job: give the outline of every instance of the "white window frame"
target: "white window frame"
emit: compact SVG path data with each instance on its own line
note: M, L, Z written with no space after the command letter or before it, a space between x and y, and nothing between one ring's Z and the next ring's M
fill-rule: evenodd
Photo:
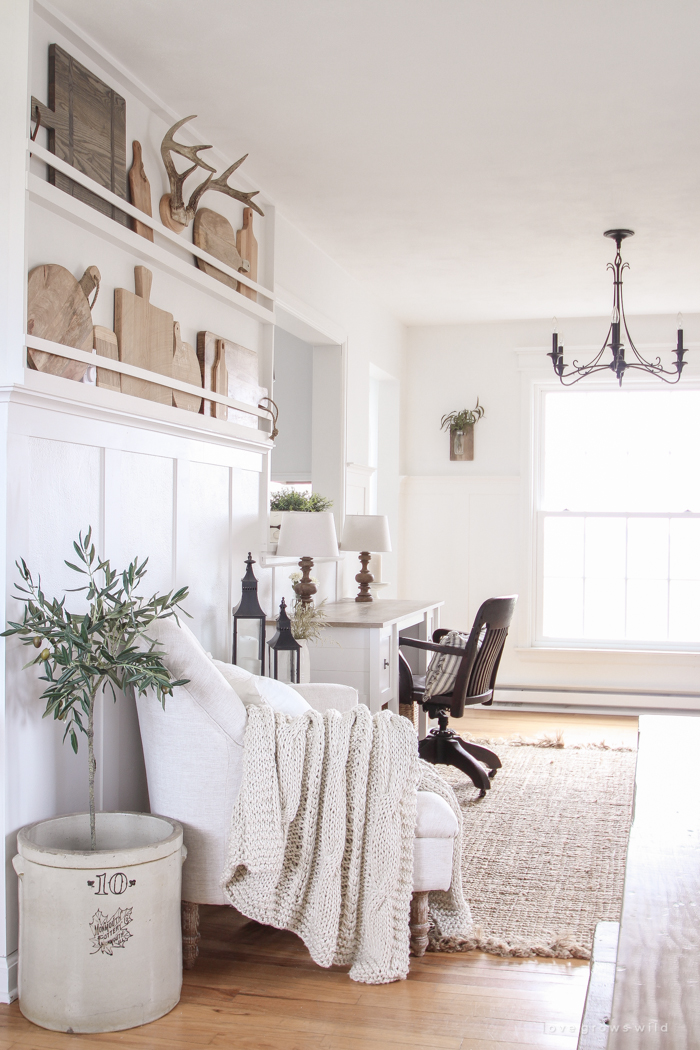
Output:
M559 392L563 389L556 379L544 380L533 376L529 384L524 383L523 400L524 419L529 420L529 439L523 443L523 474L530 479L529 497L526 501L528 547L524 564L527 577L525 593L529 593L528 614L521 643L532 649L559 650L605 650L631 653L668 652L700 653L700 643L614 639L576 638L552 638L543 634L543 602L544 562L543 555L544 521L549 516L569 517L662 518L700 518L700 513L676 512L629 512L547 511L542 509L544 478L544 440L545 396L551 392ZM626 379L626 388L640 391L652 389L659 382L647 377ZM610 392L612 384L589 381L583 391L579 390L577 385L571 388L575 392ZM700 390L700 380L683 375L682 390Z

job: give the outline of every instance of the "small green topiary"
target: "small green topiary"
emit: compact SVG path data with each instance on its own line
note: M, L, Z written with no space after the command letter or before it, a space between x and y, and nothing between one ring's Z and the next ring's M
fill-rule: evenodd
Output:
M291 511L314 512L323 512L332 508L333 501L314 492L309 496L292 489L284 489L271 497L270 504L270 511L276 512Z

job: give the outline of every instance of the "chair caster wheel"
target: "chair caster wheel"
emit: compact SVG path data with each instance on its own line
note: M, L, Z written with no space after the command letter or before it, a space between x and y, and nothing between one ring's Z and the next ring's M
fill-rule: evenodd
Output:
M498 771L497 769L493 769L489 771L488 775L490 779L493 779L496 775Z
M486 793L487 792L483 789L482 789L479 794L478 798L480 799L485 797Z

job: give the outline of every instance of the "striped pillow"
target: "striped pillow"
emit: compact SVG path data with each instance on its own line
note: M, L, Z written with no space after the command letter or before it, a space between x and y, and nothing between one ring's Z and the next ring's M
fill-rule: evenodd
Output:
M454 687L458 670L462 657L450 654L435 653L431 660L426 676L424 699L425 702L433 696L440 696L451 692ZM449 632L440 639L440 644L462 648L466 648L469 636L458 632Z

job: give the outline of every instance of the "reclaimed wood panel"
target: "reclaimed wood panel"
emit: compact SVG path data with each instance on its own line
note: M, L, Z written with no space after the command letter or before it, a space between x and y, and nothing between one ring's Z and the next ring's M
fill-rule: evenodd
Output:
M47 106L32 96L32 118L39 116L42 127L48 129L48 147L50 151L123 199L127 200L126 149L126 102L122 97L58 45L49 45L49 93ZM49 167L47 181L123 225L130 226L130 220L126 214L63 174Z

